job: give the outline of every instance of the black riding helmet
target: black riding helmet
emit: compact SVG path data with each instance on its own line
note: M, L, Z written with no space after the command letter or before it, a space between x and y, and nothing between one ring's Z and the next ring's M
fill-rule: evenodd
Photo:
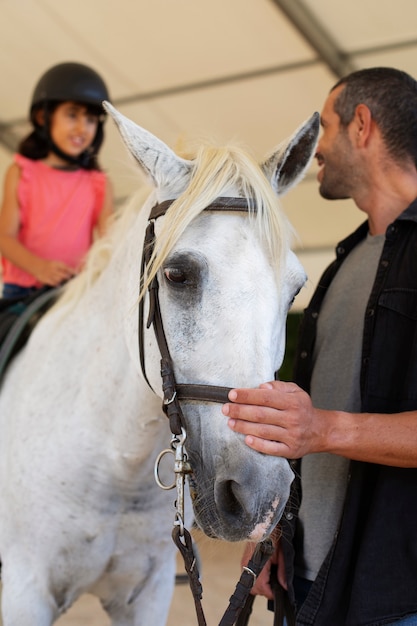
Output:
M53 66L42 75L34 89L30 107L30 119L36 131L46 139L54 152L69 162L85 167L92 157L96 157L103 140L103 125L106 115L102 105L103 100L110 100L108 90L102 78L92 69L84 64L73 62L67 62ZM75 158L62 152L52 141L49 130L51 108L55 108L58 103L70 101L86 105L91 112L99 116L99 122L96 135L89 149L79 157ZM41 126L36 119L38 110L44 110L45 124Z

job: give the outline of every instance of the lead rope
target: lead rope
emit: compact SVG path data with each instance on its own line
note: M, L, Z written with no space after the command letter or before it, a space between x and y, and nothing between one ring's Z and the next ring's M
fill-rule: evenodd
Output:
M173 540L179 550L180 551L184 561L184 566L188 576L190 588L193 596L196 612L198 622L198 626L207 626L207 624L202 606L202 586L200 580L200 576L195 555L193 549L193 543L192 538L187 529L183 528L182 535L179 527L175 525L172 534Z
M183 558L185 567L194 601L198 623L198 626L207 626L202 605L202 588L197 561L193 548L193 543L191 535L184 525L184 498L185 476L192 472L184 447L186 436L186 431L183 427L180 435L173 434L171 442L171 448L164 450L159 454L155 463L154 473L156 482L162 489L167 490L177 487L177 499L175 503L176 510L174 526L172 533L172 537ZM258 544L253 555L248 564L243 570L239 581L233 594L230 599L228 607L218 626L246 626L250 615L250 608L254 598L250 593L258 575L273 552L273 543L269 538ZM167 454L173 454L175 458L174 472L176 477L174 483L167 485L162 482L159 475L159 468L162 458ZM238 621L241 613L245 614L245 606L247 616L246 621Z
M229 601L229 605L218 626L246 626L249 621L255 596L249 594L258 576L269 559L272 555L274 548L272 541L269 538L257 544L255 551L247 566L244 567L239 581L236 586L235 590Z
M244 567L239 581L233 594L230 599L229 604L218 626L247 626L250 617L255 596L249 594L259 574L272 554L273 550L272 540L268 539L259 543L248 565ZM183 556L184 565L189 578L190 587L195 604L198 626L207 626L202 605L202 588L191 536L185 528L181 530L177 524L171 532L174 542Z
M296 626L295 615L293 608L289 602L288 595L278 581L276 574L276 566L273 565L271 569L271 583L274 599L274 617L273 626L284 626L284 623L288 626ZM256 595L249 595L240 613L236 622L231 622L230 625L235 624L235 626L248 626ZM226 622L224 626L229 626L229 622ZM218 625L223 626L223 624ZM275 569L273 574L274 567Z
M193 596L198 622L198 626L207 626L201 602L202 598L202 588L197 561L193 548L193 542L190 534L184 525L184 498L185 476L192 472L185 450L184 445L186 437L186 433L183 427L180 435L173 434L171 442L171 448L162 451L158 456L155 465L154 473L156 482L162 489L167 490L177 487L177 499L175 503L176 512L172 537L175 544L183 557L185 569L188 576L189 585ZM162 459L167 454L174 454L175 458L174 470L176 478L173 484L167 485L162 482L159 475L159 466Z
M287 626L296 626L295 614L294 610L289 601L288 595L275 576L272 584L272 588L274 595L274 621L273 626L283 626L285 617Z

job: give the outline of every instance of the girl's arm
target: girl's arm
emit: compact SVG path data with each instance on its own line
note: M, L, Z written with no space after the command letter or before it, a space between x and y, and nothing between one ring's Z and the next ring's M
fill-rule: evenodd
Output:
M3 199L0 214L0 254L18 267L34 276L38 282L53 286L57 285L71 277L75 272L63 262L46 260L30 252L18 239L20 225L18 195L17 191L20 177L20 167L14 162L6 172Z

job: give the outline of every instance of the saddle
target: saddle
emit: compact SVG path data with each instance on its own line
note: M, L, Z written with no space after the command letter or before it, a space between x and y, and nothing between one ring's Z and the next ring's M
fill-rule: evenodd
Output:
M31 333L39 320L54 303L59 295L60 287L54 288L46 286L27 296L14 298L10 299L6 298L0 298L0 384L5 373L7 366L15 355L21 350L28 340Z

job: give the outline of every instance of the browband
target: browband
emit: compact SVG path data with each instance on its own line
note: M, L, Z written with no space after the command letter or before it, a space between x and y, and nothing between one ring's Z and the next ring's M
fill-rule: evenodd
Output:
M254 201L248 202L245 198L231 197L220 197L203 209L206 211L214 210L213 211L221 210L226 211L231 211L246 212L251 211L256 212L256 205ZM149 220L156 219L164 215L169 208L175 201L173 198L154 205L150 211Z

